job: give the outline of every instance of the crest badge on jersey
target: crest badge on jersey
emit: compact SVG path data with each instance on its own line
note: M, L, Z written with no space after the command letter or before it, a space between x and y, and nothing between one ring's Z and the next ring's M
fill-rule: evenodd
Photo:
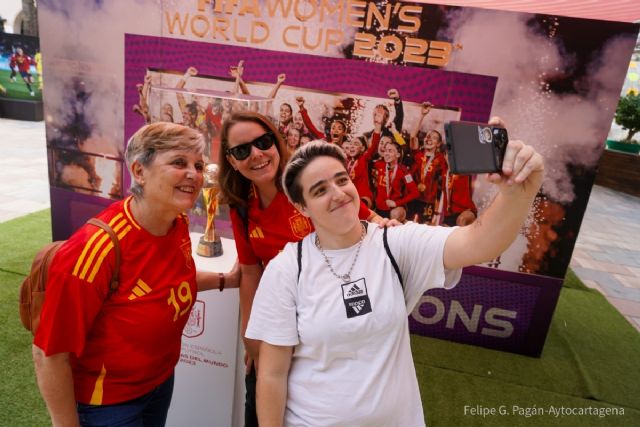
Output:
M203 334L204 330L205 310L205 303L200 300L196 300L196 302L194 303L190 313L189 318L183 330L183 336L190 338L194 338Z
M301 239L308 235L311 231L311 225L308 219L303 215L298 212L289 218L290 225L292 233L297 237Z
M192 253L191 242L187 241L183 243L180 246L181 251L185 259L186 267L190 269L192 269L194 265L194 262L192 257Z

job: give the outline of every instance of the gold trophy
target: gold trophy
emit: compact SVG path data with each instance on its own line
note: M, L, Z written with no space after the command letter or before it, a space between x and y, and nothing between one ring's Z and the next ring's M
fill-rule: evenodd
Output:
M207 165L204 172L204 185L202 191L207 214L207 220L204 235L200 237L197 249L197 254L204 257L216 257L223 255L223 250L221 240L215 231L215 217L218 207L218 196L219 192L218 173L218 165L214 163Z

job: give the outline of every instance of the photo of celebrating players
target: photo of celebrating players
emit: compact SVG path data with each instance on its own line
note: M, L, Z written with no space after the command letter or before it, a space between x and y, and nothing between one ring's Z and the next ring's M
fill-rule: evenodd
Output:
M460 108L432 104L426 100L421 104L403 101L398 89L388 88L386 98L330 93L287 85L285 73L279 74L273 83L243 81L244 61L229 65L228 77L223 78L200 75L195 67L188 67L184 72L169 70L148 70L143 81L137 85L139 100L131 108L148 122L163 121L185 124L202 132L209 144L205 153L211 162L217 161L220 143L219 133L222 123L234 112L250 109L270 117L291 152L310 141L320 139L339 145L347 156L349 172L364 202L383 217L433 224L454 225L467 225L475 220L478 213L472 197L473 181L471 177L449 174L443 139L445 122L460 119Z

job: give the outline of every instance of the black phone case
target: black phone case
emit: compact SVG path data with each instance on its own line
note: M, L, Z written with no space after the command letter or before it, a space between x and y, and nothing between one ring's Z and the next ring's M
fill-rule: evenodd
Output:
M449 170L454 174L466 175L497 172L501 171L505 145L502 149L496 147L493 143L482 142L481 134L483 129L487 128L492 129L489 125L480 123L470 122L455 121L453 122L445 123L445 131L446 147L448 154L448 158ZM506 137L506 129L501 129L504 133Z

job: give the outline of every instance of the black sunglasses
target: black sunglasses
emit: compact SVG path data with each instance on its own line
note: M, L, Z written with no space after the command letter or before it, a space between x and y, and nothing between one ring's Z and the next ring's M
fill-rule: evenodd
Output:
M226 150L226 153L233 156L236 160L243 160L249 157L253 146L257 147L259 150L264 151L269 149L276 143L274 134L272 132L268 132L264 134L249 142L235 146Z

